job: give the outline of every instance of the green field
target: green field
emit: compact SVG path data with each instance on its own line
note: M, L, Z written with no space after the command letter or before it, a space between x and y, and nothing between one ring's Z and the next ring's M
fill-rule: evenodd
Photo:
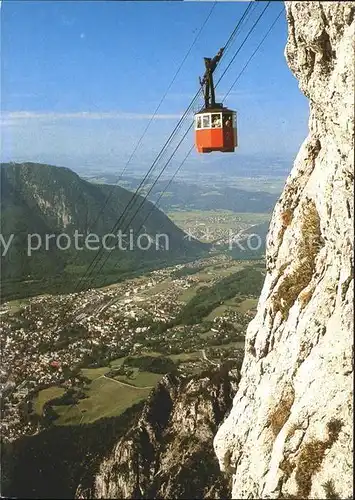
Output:
M100 418L106 417L117 416L123 412L129 407L147 397L151 390L157 383L161 379L162 375L146 372L139 372L136 369L132 380L125 377L116 377L116 379L106 378L104 375L112 369L108 366L96 368L85 368L81 370L82 375L91 381L89 385L84 391L87 397L78 401L78 403L73 405L64 405L54 406L53 408L60 417L55 422L56 425L73 425L83 423L90 423ZM65 388L54 386L44 389L39 392L34 401L34 410L37 414L42 415L43 407L45 403L61 396L65 393ZM122 364L125 358L120 358L111 362L109 366L116 367Z
M110 367L116 367L121 366L126 358L124 357L119 358L115 359L110 362Z
M53 386L39 391L34 401L34 410L38 415L42 415L43 407L47 401L49 401L53 399L61 396L65 393L65 389L57 386Z
M125 383L133 386L146 388L149 387L151 388L155 386L164 375L144 371L140 371L137 369L133 369L134 372L132 378L130 378L123 376L115 376L115 380L121 381Z
M194 297L198 291L198 288L204 285L201 284L194 287L192 287L184 291L178 298L178 300L186 303Z
M244 351L245 343L244 341L235 341L237 342L232 342L228 344L223 344L218 346L218 348L223 349L229 349L233 348L238 349L243 349Z
M224 304L217 307L206 316L205 319L208 321L213 321L215 318L220 316L226 313L230 308L230 307Z
M251 309L255 308L259 299L252 298L248 298L239 303L236 302L235 298L227 300L221 305L215 308L205 319L211 322L215 318L224 314L229 310L236 311L244 313Z
M230 181L229 185L236 188L254 192L255 191L262 191L276 194L281 193L285 184L285 177L270 177L272 178L264 177L256 177L252 178L240 177L236 177Z
M83 368L81 371L82 375L87 378L91 380L94 380L103 375L109 371L109 367L101 367L97 368Z
M169 288L169 287L171 283L171 279L163 281L152 287L147 288L146 290L142 290L140 293L140 295L144 296L148 295L151 296L155 294L160 293Z
M241 302L242 303L238 304L238 308L240 312L245 312L251 309L256 308L258 301L258 299L252 298L248 298Z
M176 362L182 362L180 363L201 359L202 355L201 356L201 351L193 351L195 352L191 352L185 353L185 352L177 354L172 355L168 355L169 358Z
M129 387L111 379L101 376L92 381L89 388L85 391L88 397L79 401L77 405L69 406L55 406L54 409L61 417L56 421L56 425L61 425L85 423L91 423L100 418L118 416L131 406L136 403L144 399L148 396L150 389L146 389Z

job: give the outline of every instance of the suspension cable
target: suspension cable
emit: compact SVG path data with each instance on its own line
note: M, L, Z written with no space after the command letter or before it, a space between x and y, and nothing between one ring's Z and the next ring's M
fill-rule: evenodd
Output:
M272 0L268 1L266 5L262 11L257 19L252 26L247 35L244 39L242 43L237 50L231 60L222 74L218 80L215 86L216 87L220 82L223 77L228 70L238 54L250 36L252 32L253 32L259 21L262 17L269 6L271 2L271 1Z
M230 93L237 82L255 55L258 51L265 40L272 30L278 20L284 11L283 7L276 17L266 33L250 56L240 72L232 84L228 91L223 98L222 103Z
M143 140L147 132L154 120L162 104L166 98L175 81L192 50L209 20L217 4L215 0L208 14L198 32L184 57L176 71L169 85L166 90L144 130L135 146L119 176L114 185L112 185L110 190L105 199L94 221L87 224L87 227L94 228L96 225L100 217L103 213L113 194L117 185L122 178ZM74 265L78 260L78 255L74 261Z
M154 187L163 173L167 166L170 162L178 149L191 129L192 125L186 130L186 131L175 148L164 167L159 174L150 188L146 194L142 199L140 204L128 223L126 225L123 231L124 234L128 229L142 207L147 201L147 198ZM108 254L101 264L96 274L99 275L111 254ZM96 276L92 276L88 288L89 288ZM141 226L139 230L140 232Z
M162 104L166 98L169 92L181 70L184 64L191 52L202 32L209 20L217 4L215 0L208 14L198 32L184 57L174 75L170 83L161 99L138 141L135 146L126 163L119 176L106 198L106 199L97 216L96 219L92 225L94 227L103 211L107 205L114 191L114 189L122 178L143 140L147 132L155 118Z
M175 153L180 146L187 134L190 130L194 124L191 124L180 141L178 145L175 149L173 153L158 176L141 202L135 214L128 224L130 224L138 212L145 202L150 193L165 170L170 162ZM270 0L258 18L255 22L232 59L231 63L240 51L240 50L252 32L255 28L270 3ZM282 11L281 11L269 30L252 55L249 59L248 63L249 63L252 58L260 47L266 37L269 33L280 16ZM245 66L238 76L233 85L234 85L244 71L248 64L246 64ZM224 72L221 77L218 81L222 78L231 64L230 62L228 66ZM225 99L231 90L225 95L223 100ZM192 146L187 156L189 155L193 148ZM183 162L188 158L186 157Z
M154 182L150 187L148 191L141 201L137 209L126 226L123 232L127 230L134 219L146 201L150 193L158 181L165 170L178 149L182 143L187 134L191 129L193 125L193 122L188 128L184 135L174 150L172 154ZM270 2L268 3L252 26L247 35L244 39L241 45L232 59L232 63L233 62L237 54L245 43L256 26L259 22L267 7L269 6ZM99 274L110 256L110 253L104 259L97 273ZM229 63L227 68L219 80L219 82L226 72L231 65L231 63ZM92 283L94 278L93 277L89 283L89 288ZM187 156L189 155L193 148L192 147ZM183 160L183 164L187 158ZM179 166L179 171L182 165ZM174 176L178 173L176 172ZM142 224L140 228L142 228Z
M278 14L269 28L259 43L256 48L252 53L243 67L237 76L232 85L228 91L223 98L223 102L230 93L243 74L253 58L256 54L272 30L280 17L284 10L283 8ZM139 232L155 208L157 208L160 201L178 173L181 169L190 155L194 148L194 144L192 146L166 185L164 189L160 194L156 202L147 215L143 221L142 225L138 232Z
M184 113L175 127L173 131L168 138L163 147L156 158L141 182L136 190L134 194L126 206L123 212L118 219L110 232L114 232L120 224L123 217L127 212L128 209L136 199L139 193L139 191L144 184L160 158L167 147L171 142L176 132L180 125L187 116L195 102L200 96L203 90L199 89L187 109ZM80 280L78 285L74 291L79 291L81 285L88 276L92 273L98 259L102 252L101 248L88 267L86 271ZM251 2L250 1L237 25L230 36L225 46L228 47L235 33L241 24L244 20L251 8ZM191 125L188 130L190 131ZM165 170L165 166L163 170Z

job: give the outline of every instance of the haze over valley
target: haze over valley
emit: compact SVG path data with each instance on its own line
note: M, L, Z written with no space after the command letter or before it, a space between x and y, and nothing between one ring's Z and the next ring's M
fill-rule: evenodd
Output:
M5 498L121 499L352 498L353 269L354 215L353 197L354 119L353 95L354 85L353 42L355 6L350 2L33 2L2 3L2 57L0 199L1 300L0 309L1 495Z

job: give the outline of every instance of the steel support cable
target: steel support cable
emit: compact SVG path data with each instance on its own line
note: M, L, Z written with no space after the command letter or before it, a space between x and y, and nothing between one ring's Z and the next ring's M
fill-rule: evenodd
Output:
M214 7L217 5L215 1L213 7L195 39L193 43L181 64L169 87L155 112L156 113L167 94L177 76L177 75L188 56L197 40L199 36L211 15ZM256 7L249 2L249 4L241 19L234 30L228 41L226 45L227 47L231 42L233 37L235 37L235 33L239 27L239 26L243 24L243 21L247 15L251 7L253 8ZM187 113L185 113L182 118L185 120L187 118L188 112L190 112L195 104L195 102L198 98L201 91L199 91L195 96L192 103L190 104L189 109ZM180 118L180 122L177 125L175 132L176 134L182 126L182 121ZM163 148L166 146L165 150L166 150L168 145L172 142L172 137L169 144L164 144ZM141 193L136 191L135 195L139 195ZM160 161L165 151L160 156ZM146 129L148 128L150 123L152 122L152 118ZM134 149L137 150L138 146ZM132 157L134 153L130 156Z
M185 112L172 132L155 160L133 195L123 212L119 218L111 232L115 231L119 225L123 216L127 211L128 208L136 198L140 189L144 184L147 179L164 151L170 143L176 131L189 113L195 102L200 96L203 90L199 89ZM79 291L78 289L87 277L91 274L97 260L101 254L102 250L101 248L88 267L88 268L80 280L75 290L75 291ZM251 6L251 2L250 1L237 25L230 36L225 46L229 45L230 41L250 10Z
M219 79L218 82L220 82L222 78L234 60L236 56L240 51L262 17L270 3L270 0L268 3L252 26L247 35L238 49L235 54L228 66ZM136 213L137 215L139 208L143 205L154 186L161 176L167 167L175 153L185 137L192 127L193 122L189 127L181 140L178 145L175 149L173 154L165 165L157 178L142 201ZM257 51L256 49L250 58L249 63L253 56ZM274 22L272 26L275 24L278 18L281 14L281 11L279 15ZM225 99L231 90L231 88L228 93L224 96L223 100ZM238 79L244 70L236 78ZM267 35L266 34L262 41L265 39ZM262 42L258 46L259 49L262 43ZM271 31L272 27L267 33L267 34ZM238 81L236 79L233 85ZM246 64L244 69L248 66ZM193 147L189 150L192 151ZM131 223L133 219L129 222Z
M125 227L124 232L126 231L145 202L150 193L161 176L165 170L186 136L193 126L193 122L187 130L167 162L154 182L146 194L143 198L139 206L133 216L130 220L127 226ZM239 48L237 50L234 56L226 69L218 81L219 82L231 65L237 55L259 22L266 10L270 3L269 1L268 3L252 26ZM107 261L110 255L109 253L108 255L98 270L97 274L99 274ZM192 146L187 156L189 155L193 148ZM93 278L90 283L92 285ZM177 173L175 171L174 177ZM140 228L139 232L142 227L143 223ZM181 166L177 169L180 170ZM225 95L224 99L227 97Z
M241 19L240 19L235 27L232 32L224 46L223 57L224 57L227 52L234 41L235 38L238 33L239 27L240 29L245 21L246 24L248 17L255 8L254 2L253 1L249 1L248 5L242 15ZM220 65L220 63L217 64Z
M182 143L187 134L191 129L193 125L193 122L188 128L183 137L175 148L172 154L167 162L159 174L156 178L152 185L141 201L141 202L134 214L131 218L124 230L123 233L127 230L134 219L146 201L150 193L160 178L178 149ZM103 261L96 274L99 275L105 264L111 255L109 253L106 258L105 257ZM254 24L252 31L256 25L259 21L261 17L260 15L258 19ZM93 282L94 278L90 280L88 288ZM245 40L246 41L247 37L246 37L243 42L244 45ZM115 228L112 232L117 229ZM139 230L140 231L142 225Z
M152 190L164 171L184 139L191 128L193 124L191 124L171 156L166 164L153 184L150 188L148 192L141 202L138 208L124 230L125 232L129 226L132 222L147 198L149 194ZM242 47L260 20L270 2L269 2L261 14L258 18L254 23L251 29L248 34L243 41L237 52L239 52L241 47ZM98 272L96 274L98 275L107 261L111 254L108 254L101 265ZM89 283L89 288L92 283L93 278ZM236 53L232 60L232 61L236 58ZM226 73L227 70L225 70L222 76ZM230 67L231 63L230 62L227 69ZM218 80L220 81L222 77Z
M247 35L244 39L242 43L237 50L231 60L222 74L218 80L215 86L216 87L220 82L223 77L228 70L238 54L256 27L262 17L269 6L271 2L272 1L268 1L266 5L252 26Z
M230 46L233 42L233 40L239 33L238 28L243 26L245 19L245 24L246 24L251 14L255 8L255 5L250 2L249 3L249 4L241 19L234 30L232 35L230 37L225 47L227 47L227 50L224 50L223 56L225 57L226 54L230 48ZM194 114L195 112L195 108L194 110L195 103L191 103L191 110ZM180 122L179 127L176 131L176 133L181 129L183 124L181 123ZM195 100L196 102L196 98L199 96L195 96ZM217 3L215 2L214 6ZM186 60L186 56L184 60ZM200 33L202 30L201 28ZM187 117L184 118L187 119Z
M130 205L132 205L139 194L144 184L149 177L154 168L155 165L161 158L164 155L165 151L171 142L174 135L181 126L182 123L186 118L191 109L199 97L201 90L199 90L194 97L188 108L180 119L175 128L167 140L156 158L136 190L133 196L129 201L120 217L120 219L125 215ZM130 159L134 156L133 155L137 149L156 114L177 76L181 68L191 51L199 36L211 15L216 4L215 1L210 12L198 34L175 75L164 96L161 100L158 107L145 130ZM83 277L79 280L79 284L75 287L75 292L78 291L78 286L80 287L82 280L87 272L90 272L91 266L95 263L100 252L93 259ZM111 196L115 188L115 185L111 190ZM120 220L116 223L116 227L120 222ZM117 230L115 228L110 231ZM98 217L95 222L96 225ZM106 202L107 205L108 200Z
M223 58L225 58L231 48L233 43L236 38L241 32L240 28L243 29L243 26L247 24L253 12L256 8L255 2L249 1L248 7L247 7L235 29L233 31L223 49ZM200 105L194 109L194 113L198 112ZM217 74L220 67L221 66L219 61L216 72Z
M280 17L284 9L282 9L279 13L266 33L255 49L250 56L245 64L242 69L237 76L232 85L224 97L223 100L228 96L234 86L240 78L248 66L251 61L262 45L269 34ZM188 152L182 161L165 187L163 192L160 195L155 205L151 208L149 212L143 221L139 230L143 227L146 221L149 217L155 208L157 207L160 200L173 180L180 170L184 164L194 148L194 144ZM189 131L192 126L192 123L191 125L187 132ZM183 139L188 134L186 133Z
M170 156L167 162L162 170L159 174L155 181L148 191L145 197L142 198L141 202L137 209L123 230L123 235L127 231L140 210L147 200L147 198L157 182L163 173L165 169L172 159L184 140L187 135L190 131L192 124L191 124L182 137ZM99 275L110 256L110 252L103 261L96 274ZM96 276L92 276L88 288L90 288L90 286L93 282ZM138 231L138 232L142 229L142 224Z
M153 210L157 207L159 202L167 188L168 188L175 177L186 161L188 157L191 153L194 147L194 144L188 152L185 157L176 170L172 177L169 181L164 190L160 195L155 206L152 207L142 223L139 231L141 230L149 216L150 216ZM248 61L239 74L233 84L234 85L240 77L245 70L250 61L257 51L260 46L261 46L262 42L261 42L256 50L252 54ZM180 145L185 137L192 127L193 124L191 124L184 136L178 145L176 151ZM64 314L64 318L67 313L69 308L66 308ZM265 36L263 40L266 38L267 34L271 31L272 27L271 27L268 32ZM224 100L225 99L230 91L224 96ZM170 161L172 157L175 153L175 150L174 153L169 160ZM278 16L278 18L281 14L282 10ZM273 24L274 25L277 19ZM143 202L144 203L145 199Z
M281 10L276 17L266 33L265 34L259 43L256 48L252 53L231 86L228 91L223 98L222 103L230 93L237 82L251 61L254 56L258 51L265 40L272 30L278 20L283 12L284 12L284 9L281 9Z
M252 14L257 7L257 2L249 2L249 6L247 7L250 7L245 13L244 19L243 19L238 28L233 31L233 33L228 41L228 42L224 48L224 56L226 56L230 50L232 45L233 44L235 39L241 31L238 29L243 27L243 25L247 25L248 22Z
M173 179L183 164L184 164L188 157L191 153L194 147L195 146L192 146L180 165L180 166L168 183L165 189L170 185ZM243 16L244 19L244 15L245 17L245 25L249 19L251 14L255 8L255 5L252 5L252 9L251 9L249 13L248 12L248 8L251 7L251 3L249 3L249 5L246 11ZM232 38L236 37L235 36L236 29L235 29L232 36L231 36L229 41L232 43ZM225 49L223 55L225 56L228 51L229 47L228 47L226 51ZM240 25L242 26L243 24L243 19L241 19ZM164 190L159 198L159 200L164 193L166 191ZM225 96L224 96L223 100L227 97ZM230 64L229 64L227 69L229 68ZM222 76L226 73L224 72ZM246 41L247 37L246 38L244 41ZM226 46L227 47L228 43Z
M169 92L181 70L184 64L191 52L201 34L203 30L210 18L216 6L217 2L215 1L212 6L206 18L184 57L159 103L144 130L119 176L116 182L110 191L96 219L92 225L94 227L103 211L107 205L114 191L114 189L118 184L124 174L125 173L135 154L142 142L146 134L157 114L161 106Z
M209 20L216 6L217 2L215 1L212 6L200 29L199 30L183 59L175 73L170 83L155 110L144 130L128 159L124 167L115 183L111 188L105 199L105 200L98 213L94 221L86 226L90 228L94 228L103 212L110 200L117 185L126 171L134 156L142 142L147 132L155 118L161 106L169 92L187 59L196 43L202 32ZM77 261L78 257L74 260L74 265Z
M218 82L221 82L220 81L228 69L243 46L258 23L265 11L268 6L269 6L270 2L269 1L266 7L265 7L263 11L255 22L248 34L245 38L237 51L220 78L219 78ZM193 149L193 145L189 152L185 158L184 158L183 162L185 162L187 158ZM263 41L266 37L269 32L265 35L265 36L263 40L261 42L258 46L259 48ZM223 100L226 100L225 99L231 90L231 88L228 93L224 96ZM270 32L275 23L278 18L274 21L274 23L270 29ZM162 172L161 173L164 171L167 165L165 165ZM191 124L188 130L188 132L191 128L192 126ZM160 173L157 179L157 180L161 177ZM257 50L255 50L253 54L257 52ZM152 188L151 188L149 192L147 193L149 194ZM237 76L239 77L242 72ZM170 158L168 162L170 162L171 158ZM246 64L245 68L248 65ZM234 85L236 81L235 81L233 85ZM179 144L181 144L181 140ZM185 133L184 138L186 135ZM169 184L170 186L170 181Z
M250 9L250 4L249 4L242 17L238 23L236 28L233 33L229 38L229 41L232 37L232 36L238 27L242 22L248 12L248 9ZM165 169L167 165L163 168L163 169L159 176L155 181L151 187L149 191L150 192L153 188L157 181L160 177ZM174 155L178 148L181 144L183 139L182 139L179 144L175 149L173 154L169 159L167 163L171 161L172 156ZM194 99L190 105L189 108L194 104L194 102L201 92L201 89L196 95ZM136 215L143 204L145 200L143 200L135 214ZM183 138L186 137L187 133L191 129L192 125L191 124L189 128L186 132ZM109 257L111 255L109 254L102 266L101 265L100 270ZM182 118L186 117L188 109L184 114ZM254 25L255 26L259 20L261 16L259 16L259 18ZM81 281L86 278L85 273ZM131 220L129 224L131 223L135 216L131 219ZM88 277L91 276L89 272ZM141 186L144 182L144 180L141 184ZM181 118L180 122L180 124L182 120ZM229 64L228 68L231 65ZM179 122L178 125L176 128L179 126ZM246 40L244 40L243 45L245 41ZM136 194L138 190L137 190L135 194ZM228 41L227 44L225 45L228 45ZM93 274L93 272L90 273ZM225 74L226 70L224 73Z
M283 12L285 10L281 8L281 10L259 43L256 48L252 53L243 67L237 76L232 85L228 91L223 98L223 102L228 96L237 82L245 71L248 66L253 58L256 54L270 33ZM158 207L159 202L167 190L182 167L193 150L195 145L192 146L172 176L162 192L160 194L156 202L147 215L142 224L139 230L142 228L154 209Z

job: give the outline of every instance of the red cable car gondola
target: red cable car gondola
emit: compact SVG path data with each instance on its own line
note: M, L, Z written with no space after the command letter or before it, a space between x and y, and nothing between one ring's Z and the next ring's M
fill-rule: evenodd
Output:
M228 152L234 152L237 145L236 112L222 106L222 104L215 102L215 94L213 80L213 72L223 53L223 47L213 59L208 58L204 58L205 62L206 70L204 77L200 79L200 83L203 88L204 94L205 104L204 108L195 114L195 144L196 148L199 153L209 153L213 151Z

